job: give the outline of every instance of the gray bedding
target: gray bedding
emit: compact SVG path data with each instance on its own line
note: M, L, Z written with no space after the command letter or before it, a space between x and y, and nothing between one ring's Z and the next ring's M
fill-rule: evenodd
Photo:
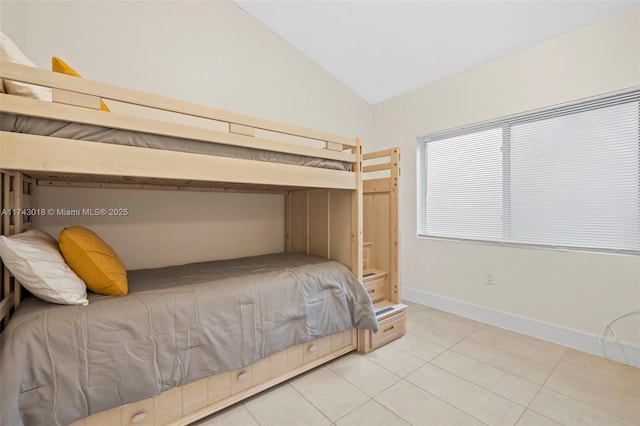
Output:
M352 328L377 329L377 322L367 293L349 270L341 264L323 258L293 254L275 254L242 259L208 262L155 269L128 271L130 294L124 297L111 297L91 294L89 306L65 306L52 304L30 297L25 299L0 337L0 422L1 426L30 425L65 425L99 411L150 397L169 389L215 374L245 366L290 346Z
M347 171L351 165L347 162L247 148L229 145L192 140L146 133L115 129L83 124L9 113L0 113L0 130L5 131L105 143L201 154L304 166Z

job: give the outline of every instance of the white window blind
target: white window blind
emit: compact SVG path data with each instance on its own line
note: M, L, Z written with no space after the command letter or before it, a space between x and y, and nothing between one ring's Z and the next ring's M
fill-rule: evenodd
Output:
M424 236L586 249L639 252L640 246L640 90L525 115L516 116L433 135L418 137L418 211L418 234Z
M428 189L426 196L425 214L426 226L433 236L446 237L453 236L459 238L500 240L502 236L502 162L501 157L502 131L499 127L452 138L431 142L426 147L427 175Z

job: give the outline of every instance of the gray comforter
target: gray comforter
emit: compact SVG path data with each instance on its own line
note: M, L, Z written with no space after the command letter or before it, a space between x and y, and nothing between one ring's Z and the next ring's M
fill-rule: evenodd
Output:
M346 171L350 169L350 163L335 160L271 151L194 140L126 130L108 128L91 125L9 113L0 113L0 130L4 131L30 134L130 146L200 154L296 165Z
M222 372L243 367L289 346L352 328L377 329L377 322L367 293L349 270L339 263L305 255L275 254L242 259L199 263L158 269L129 271L130 294L124 297L110 297L91 294L89 306L61 306L27 297L0 336L0 425L65 425L99 411L157 395L168 389Z

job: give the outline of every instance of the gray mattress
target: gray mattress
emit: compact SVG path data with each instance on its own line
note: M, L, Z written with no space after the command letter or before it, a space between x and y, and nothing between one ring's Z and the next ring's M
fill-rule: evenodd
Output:
M2 112L0 116L0 130L4 131L30 134L130 146L201 154L304 166L346 171L351 167L348 162L296 155L208 142L109 128L37 117Z
M128 271L130 294L122 298L89 294L89 306L67 306L51 304L31 297L25 299L0 337L0 422L1 426L32 425L65 425L96 412L157 395L166 390L215 374L243 367L290 346L353 328L377 330L377 320L365 289L347 268L336 262L317 257L293 254L274 254L241 259L198 263L164 268Z

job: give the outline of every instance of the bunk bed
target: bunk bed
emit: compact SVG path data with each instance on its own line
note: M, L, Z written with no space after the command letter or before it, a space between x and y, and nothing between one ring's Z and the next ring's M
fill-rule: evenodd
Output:
M235 263L220 261L129 273L132 297L117 298L90 294L88 306L59 306L24 295L21 284L5 266L2 276L0 355L11 354L1 361L1 424L144 425L185 425L358 348L358 328L377 331L377 322L372 305L362 284L362 157L360 140L207 107L3 61L0 65L0 78L51 88L53 103L0 92L0 164L3 211L29 212L38 207L32 197L34 185L272 193L285 194L285 254L262 256ZM129 329L127 323L150 322L172 328L179 321L164 309L151 307L149 298L163 301L184 299L199 312L195 321L213 324L235 338L224 342L240 346L241 354L224 358L225 350L195 354L197 349L220 345L209 329L190 330L194 317L186 316L187 327L165 339L179 340L185 332L190 340L174 346L167 362L155 359L150 377L138 378L143 370L135 370L126 384L114 382L106 402L94 398L100 391L88 392L88 363L81 364L84 371L73 377L59 374L52 384L48 370L31 364L23 370L33 374L21 383L14 380L23 372L15 363L36 349L39 341L46 341L45 359L55 345L49 326L75 334L59 340L60 352L64 352L64 341L80 347L70 358L88 357L86 316L94 316L111 331ZM2 215L2 235L11 236L31 229L31 216L19 213ZM272 317L264 314L272 308L257 305L265 299L290 308L289 318L304 331L280 328L279 310ZM232 293L207 295L201 284L210 281L223 283ZM239 318L217 312L219 304L238 306ZM122 106L121 112L100 111L100 100ZM40 336L22 326L35 319L44 330ZM155 346L143 356L158 356L156 335L145 340ZM189 359L191 364L159 370L159 366ZM122 342L117 333L103 341L115 347ZM9 335L22 335L21 345L5 342ZM222 270L248 282L238 283L216 271ZM179 285L181 297L175 295L176 282L185 276L193 278ZM99 312L118 311L116 318L96 314L96 306ZM55 388L52 397L39 393L49 385ZM123 357L140 354L126 346ZM302 274L311 276L311 283L300 284ZM67 382L78 385L69 390L58 388ZM173 355L183 348L188 354L183 357ZM7 395L12 385L21 394ZM140 383L145 391L127 389ZM185 118L199 120L197 125L187 124ZM107 373L108 379L119 380L116 374ZM154 118L169 113L173 119ZM83 317L80 326L71 320ZM44 412L34 408L44 404Z

